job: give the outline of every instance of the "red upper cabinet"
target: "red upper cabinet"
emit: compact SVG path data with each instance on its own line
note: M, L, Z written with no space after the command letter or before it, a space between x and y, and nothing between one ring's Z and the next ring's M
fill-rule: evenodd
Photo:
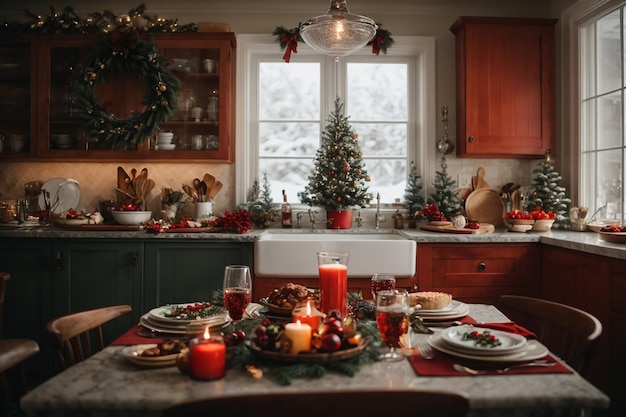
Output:
M552 19L497 18L488 17L461 17L450 28L456 37L457 141L457 157L505 158L532 158L543 157L547 149L555 150L555 42L554 27L557 21Z

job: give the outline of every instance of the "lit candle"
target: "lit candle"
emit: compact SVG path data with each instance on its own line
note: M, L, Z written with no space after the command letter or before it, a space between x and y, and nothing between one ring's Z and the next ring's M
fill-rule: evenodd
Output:
M312 331L318 331L323 319L324 315L311 304L311 300L308 300L305 306L301 305L296 307L292 313L293 322L299 321L304 324L307 324L311 327Z
M225 374L226 356L226 347L222 340L210 337L208 325L204 333L203 337L194 339L190 342L189 359L189 370L190 374L193 378L200 379L209 380L222 378Z
M293 354L297 354L301 351L307 351L311 349L311 327L307 324L303 324L299 321L293 323L287 323L284 330L285 332L285 337L292 341L290 353Z

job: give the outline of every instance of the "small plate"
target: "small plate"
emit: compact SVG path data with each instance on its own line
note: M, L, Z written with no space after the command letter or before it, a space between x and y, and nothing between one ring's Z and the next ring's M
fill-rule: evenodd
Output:
M478 361L503 363L526 362L542 358L549 354L549 350L542 344L536 340L529 340L525 346L518 352L500 355L480 355L469 352L459 351L450 346L443 340L441 332L437 332L428 339L428 344L435 349L447 354L458 357Z
M469 311L469 307L464 303L460 301L453 299L451 304L449 308L438 310L417 310L416 312L418 316L425 318L435 318L448 317L452 315L462 314L467 315Z
M53 178L43 184L42 189L48 191L50 196L51 213L58 216L66 212L71 208L77 210L81 195L79 185L77 181L73 179L57 178ZM45 200L42 192L39 197L38 203L41 209L45 209Z
M168 355L158 356L141 356L142 352L147 349L156 347L158 344L141 344L139 345L127 346L122 350L122 354L131 362L146 367L163 367L172 366L176 364L177 353Z
M455 326L445 329L441 332L441 336L447 344L463 351L471 352L477 355L501 355L518 351L527 344L527 339L520 335L501 331L482 328L471 325L463 325L461 326ZM476 345L474 340L463 340L463 334L478 330L479 333L486 331L500 340L501 345L492 347Z
M172 306L184 306L196 304L194 301L189 303L175 303L171 305L163 306L155 308L149 311L148 314L151 318L158 322L163 323L167 325L178 325L184 323L185 326L191 323L200 323L212 321L218 315L201 318L195 318L187 319L170 317L166 317L166 314L171 310Z
M626 232L604 232L600 231L599 233L598 231L599 237L600 239L611 243L626 243Z
M448 221L430 221L429 224L435 226L452 226L452 222Z

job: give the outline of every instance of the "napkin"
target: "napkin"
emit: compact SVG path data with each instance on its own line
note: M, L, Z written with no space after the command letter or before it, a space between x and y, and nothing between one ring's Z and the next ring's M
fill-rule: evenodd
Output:
M475 325L482 328L485 328L513 333L526 337L528 339L536 339L536 334L528 329L513 322L478 322L474 319L469 316L467 316L460 320L464 324L470 324Z
M507 366L510 364L498 363L489 363L473 361L461 358L456 358L441 352L437 352L437 356L433 359L429 360L423 358L419 355L412 355L407 358L416 374L420 376L475 376L468 373L455 371L452 364L459 363L476 369L487 370L488 372L479 376L502 375L531 374L562 373L574 373L570 369L566 367L559 362L550 354L543 358L548 362L556 362L556 366L546 367L529 367L514 369L503 374L496 371Z
M119 337L110 344L111 346L120 345L126 345L149 344L157 344L165 342L167 340L160 338L154 337L150 337L142 336L141 334L146 331L146 328L139 324L130 329L125 333Z

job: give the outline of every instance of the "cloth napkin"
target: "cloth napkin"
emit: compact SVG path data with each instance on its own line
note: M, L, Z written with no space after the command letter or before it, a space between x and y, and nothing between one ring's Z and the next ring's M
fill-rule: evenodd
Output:
M149 344L157 344L165 342L166 340L161 338L144 336L141 334L148 334L151 332L140 324L133 327L119 337L110 344L111 346L120 345L126 345Z
M453 367L453 363L459 363L477 369L486 370L489 372L477 376L530 374L569 373L574 373L570 369L566 367L559 362L550 354L543 358L549 362L556 362L556 366L546 367L528 367L511 370L503 374L497 372L497 369L502 369L510 364L477 362L461 358L456 358L441 352L437 352L437 356L433 359L428 360L423 358L419 355L414 355L407 357L408 360L416 374L420 376L475 376L468 373L456 371Z
M528 339L536 339L536 334L528 329L513 322L483 322L479 323L474 319L469 316L467 316L460 320L464 324L470 324L475 325L482 328L486 328L513 333L526 337Z

